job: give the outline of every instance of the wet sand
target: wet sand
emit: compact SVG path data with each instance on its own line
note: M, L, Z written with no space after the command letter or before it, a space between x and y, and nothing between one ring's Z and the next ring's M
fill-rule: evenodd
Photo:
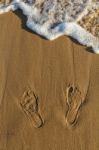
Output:
M11 12L0 16L0 150L98 150L99 148L99 105L99 56L90 52L84 47L71 40L71 39L65 36L59 38L53 41L48 41L33 33L25 27L23 23L27 20L22 14L21 16L18 10L14 13ZM80 110L78 119L76 124L72 128L66 125L66 115L68 111L67 100L67 93L68 85L76 87L80 90L81 94L82 104ZM38 110L41 117L43 121L43 125L39 128L35 128L29 117L25 113L21 107L20 102L22 98L25 91L27 92L28 87L34 92L38 99ZM69 119L71 119L69 114Z

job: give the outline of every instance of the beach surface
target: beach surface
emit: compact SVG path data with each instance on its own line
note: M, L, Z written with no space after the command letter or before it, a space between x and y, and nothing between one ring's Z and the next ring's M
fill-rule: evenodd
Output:
M73 40L68 37L63 36L53 41L49 41L41 37L27 29L25 25L26 19L22 14L21 11L16 11L14 12L10 12L6 14L0 15L0 150L99 150L99 56L93 53ZM66 121L66 115L70 113L68 113L67 97L67 92L68 86L72 86L79 89L82 102L78 118L76 124L72 127L67 124L68 119L71 119L69 114ZM25 99L23 94L29 90L34 92L37 98L38 106L38 110L44 124L38 128L32 122L30 117L23 110L20 104L22 98Z

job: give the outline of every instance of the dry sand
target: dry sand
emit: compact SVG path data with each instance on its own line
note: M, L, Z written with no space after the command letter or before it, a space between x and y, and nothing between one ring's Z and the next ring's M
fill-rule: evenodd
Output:
M99 150L99 56L89 52L82 46L73 41L67 37L61 37L53 41L48 41L31 32L29 29L25 30L23 24L26 18L21 16L18 10L14 13L11 12L0 16L0 150ZM35 128L30 119L20 107L20 102L22 98L23 93L29 88L33 91L38 98L38 110L41 117L43 121L43 125L39 128ZM66 114L69 114L68 120L72 118L68 111L67 101L66 100L68 85L71 85L79 88L84 103L80 109L80 113L77 122L74 127L70 128L66 123Z

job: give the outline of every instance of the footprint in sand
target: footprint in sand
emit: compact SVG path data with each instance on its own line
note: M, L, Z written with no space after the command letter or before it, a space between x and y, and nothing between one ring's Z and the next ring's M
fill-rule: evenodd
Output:
M70 86L67 88L67 100L68 110L66 116L66 123L68 127L70 127L74 126L77 122L79 114L79 112L83 102L80 91L79 92L78 88L74 88Z
M22 109L26 114L28 118L34 127L38 128L42 126L43 125L43 121L41 116L38 111L38 96L37 98L33 91L29 88L23 93L23 94L20 104Z

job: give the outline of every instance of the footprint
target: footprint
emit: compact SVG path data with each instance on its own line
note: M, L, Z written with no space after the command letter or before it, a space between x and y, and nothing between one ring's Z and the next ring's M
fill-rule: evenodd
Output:
M38 111L38 96L37 98L33 91L29 88L28 87L27 91L24 92L21 100L20 105L22 109L26 114L28 118L34 127L38 128L42 126L43 125L43 121L41 116Z
M66 122L68 127L70 127L74 126L77 122L79 114L79 111L82 105L82 99L80 91L76 88L74 88L70 86L67 88L67 98L68 110L66 116Z

